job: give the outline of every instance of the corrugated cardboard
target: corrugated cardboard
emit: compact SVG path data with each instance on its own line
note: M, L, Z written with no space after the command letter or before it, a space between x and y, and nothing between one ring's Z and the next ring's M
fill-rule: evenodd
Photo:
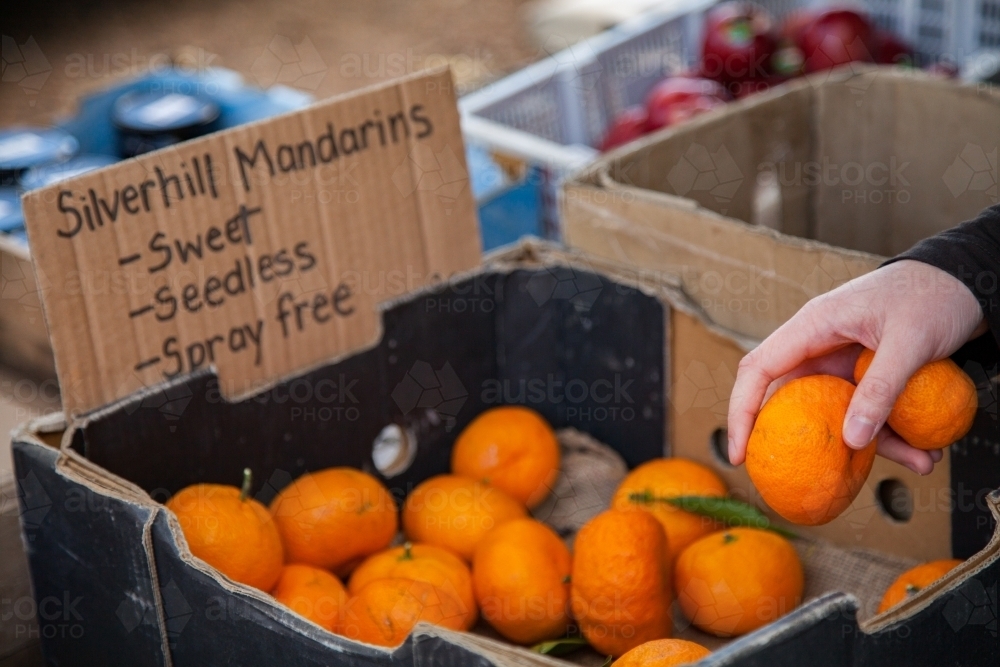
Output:
M48 379L55 377L55 369L35 277L27 250L23 245L15 243L0 234L0 364L11 367L32 377Z
M371 345L379 338L376 303L476 266L481 252L450 73L444 70L410 77L266 121L237 127L26 194L23 199L27 228L66 408L72 414L88 411L180 374L211 366L218 369L225 397L245 395L291 372Z
M681 280L685 290L717 324L762 340L812 297L877 267L885 257L901 252L918 240L972 217L998 201L997 149L1000 144L1000 93L891 69L872 69L856 73L846 69L791 83L635 143L605 157L565 186L563 199L566 243L603 257Z

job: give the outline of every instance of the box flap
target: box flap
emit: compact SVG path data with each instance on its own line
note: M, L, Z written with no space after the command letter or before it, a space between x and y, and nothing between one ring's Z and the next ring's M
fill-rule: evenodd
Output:
M224 397L243 396L293 372L374 344L380 335L376 304L479 265L480 247L450 72L440 69L337 98L274 119L246 125L174 146L24 195L23 202L30 243L67 413L84 413L181 374L214 365Z

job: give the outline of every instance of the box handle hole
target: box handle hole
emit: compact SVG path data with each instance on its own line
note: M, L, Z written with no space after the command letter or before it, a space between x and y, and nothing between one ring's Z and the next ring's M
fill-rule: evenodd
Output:
M724 466L728 468L735 467L729 462L728 449L728 432L726 428L717 428L712 433L710 437L710 448L715 458Z
M384 477L389 478L396 476L406 471L414 461L417 449L417 440L413 432L396 424L389 424L382 429L373 442L372 453L372 459L376 468Z
M897 479L885 479L878 484L876 491L877 501L882 511L893 520L904 523L909 521L912 517L913 511L913 501L912 494L908 487Z

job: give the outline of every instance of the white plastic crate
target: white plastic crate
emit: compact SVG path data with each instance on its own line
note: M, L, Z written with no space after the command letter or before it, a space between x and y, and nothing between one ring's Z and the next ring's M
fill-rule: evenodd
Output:
M650 87L660 78L693 65L698 60L705 13L719 0L692 0L686 6L666 12L650 12L557 53L459 100L467 142L508 159L520 160L547 175L539 186L543 205L541 226L554 238L559 236L555 191L561 178L591 161L609 123L622 110L643 101ZM852 4L867 12L878 26L896 33L913 45L924 62L945 59L960 64L979 50L1000 47L1000 0L859 0L836 4ZM821 0L756 0L779 19L794 9L832 4Z
M537 220L510 221L525 230L541 229L546 237L559 238L558 215L555 193L561 178L597 157L596 149L609 123L622 109L642 101L650 87L663 77L689 67L698 59L705 11L717 0L692 0L685 8L667 12L650 12L596 36L576 44L459 100L463 129L467 143L503 157L505 161L520 160L528 167L524 171L537 181L538 195ZM510 214L524 217L524 209Z
M461 99L459 103L470 140L481 139L508 155L559 168L595 156L594 146L599 143L611 119L627 106L641 102L650 86L663 77L690 66L698 59L704 12L717 0L693 0L687 8L662 14L651 12L568 48ZM553 144L572 148L567 151L553 150ZM531 136L516 137L503 129Z

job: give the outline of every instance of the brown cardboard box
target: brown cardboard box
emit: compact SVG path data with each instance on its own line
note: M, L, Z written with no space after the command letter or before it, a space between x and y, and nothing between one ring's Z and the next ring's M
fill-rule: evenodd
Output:
M69 591L70 599L81 599L79 621L48 620L40 628L70 629L43 642L49 658L91 660L109 646L134 664L202 665L229 660L248 665L271 665L276 656L294 654L298 665L320 666L332 660L349 665L566 665L500 640L485 625L465 634L421 624L396 650L373 647L336 636L306 622L260 592L232 582L191 555L176 521L157 500L193 481L225 481L235 466L249 466L265 480L255 497L263 500L302 471L346 464L374 471L370 442L388 422L413 432L417 450L410 467L382 479L396 493L446 469L454 437L479 413L496 402L483 387L553 377L562 384L620 380L631 398L609 404L602 393L580 402L526 399L555 426L597 435L632 465L660 456L668 417L662 390L668 381L674 322L695 317L681 295L666 285L635 284L634 273L579 254L530 244L488 257L480 268L440 286L411 293L381 308L383 335L376 347L290 376L263 393L232 402L218 400L219 377L207 369L130 397L70 424L59 413L33 422L15 433L15 460L23 491L23 528L30 542L36 594L46 600ZM730 640L706 636L675 615L675 634L713 648L706 665L822 666L933 664L945 654L970 667L993 652L986 620L963 610L997 580L1000 540L903 607L882 615L874 614L884 588L917 560L820 540L795 541L806 572L806 604L748 637ZM455 375L462 400L431 402L428 409L414 409L396 393L421 365ZM332 409L318 391L289 406L293 388L318 387L337 378L353 387L360 410L355 421L310 422L295 414ZM600 513L611 496L592 493L601 471L593 467L577 471L579 487L556 485L557 502L583 515ZM604 657L586 649L567 658L579 665L601 665ZM632 417L609 422L596 415L614 408L631 407ZM701 335L718 328L708 322Z
M629 145L605 157L564 185L565 242L603 257L680 280L685 292L719 325L761 340L814 296L876 267L884 258L903 251L917 241L974 216L997 201L1000 94L989 87L975 88L894 69L842 69L782 86Z
M36 378L55 378L55 368L38 292L36 280L28 252L22 245L14 243L0 235L0 364L14 368Z
M672 282L691 299L694 315L678 315L672 320L670 444L672 453L709 463L738 491L763 506L743 468L730 467L725 456L727 400L742 356L813 297L875 268L889 255L902 251L920 239L972 217L997 200L997 147L1000 143L1000 94L894 70L870 69L855 74L849 69L805 79L733 105L613 152L564 185L566 244L632 268L643 280ZM855 544L925 559L948 557L954 550L952 516L947 498L961 492L961 476L951 470L953 456L975 440L977 450L996 442L995 424L983 424L925 478L879 457L865 488L848 511L830 525L804 530L842 544ZM989 397L989 379L981 363L966 366ZM911 515L905 522L890 514Z

